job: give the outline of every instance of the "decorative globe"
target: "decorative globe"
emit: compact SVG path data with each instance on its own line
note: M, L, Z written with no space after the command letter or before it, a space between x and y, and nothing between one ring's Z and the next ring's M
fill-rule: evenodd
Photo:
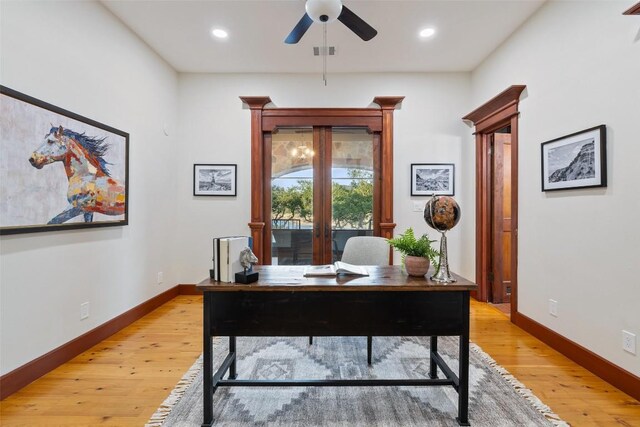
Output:
M424 217L425 221L430 227L442 232L452 229L459 221L461 217L461 211L459 206L453 198L448 196L434 196L425 204Z

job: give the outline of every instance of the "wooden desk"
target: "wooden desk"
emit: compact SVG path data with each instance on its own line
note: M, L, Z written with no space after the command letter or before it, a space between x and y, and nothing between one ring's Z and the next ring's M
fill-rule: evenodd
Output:
M204 411L203 426L211 426L213 422L212 396L219 386L432 386L450 385L459 393L457 423L468 426L469 317L469 292L477 289L477 285L454 274L457 282L450 284L439 284L422 277L410 277L403 273L399 266L367 267L371 276L303 277L303 267L289 266L259 266L260 281L250 284L220 283L207 278L196 287L204 293L203 337ZM236 366L236 336L431 336L430 379L382 379L338 380L334 379L284 380L265 380L237 379ZM438 353L437 336L459 336L459 377L455 375ZM229 336L229 353L217 371L213 373L212 336ZM437 378L437 367L441 368L446 378ZM228 379L222 379L228 370Z

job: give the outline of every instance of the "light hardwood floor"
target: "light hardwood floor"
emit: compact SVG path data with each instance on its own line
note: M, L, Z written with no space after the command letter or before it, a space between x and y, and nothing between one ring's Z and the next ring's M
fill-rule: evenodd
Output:
M11 396L0 403L0 426L80 426L99 425L122 426L142 426L166 397L185 371L190 367L201 352L202 297L198 296L179 296L140 320ZM471 339L514 375L565 420L575 426L640 426L640 403L601 380L510 323L507 317L497 309L486 304L472 302Z

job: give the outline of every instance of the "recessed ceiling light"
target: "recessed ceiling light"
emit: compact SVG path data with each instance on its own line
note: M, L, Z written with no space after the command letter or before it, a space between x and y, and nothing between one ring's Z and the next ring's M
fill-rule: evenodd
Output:
M428 38L434 35L436 31L435 30L434 28L426 28L422 30L421 30L419 34L421 38Z
M224 30L217 28L212 30L212 35L216 37L216 38L220 38L223 39L228 37L228 33Z

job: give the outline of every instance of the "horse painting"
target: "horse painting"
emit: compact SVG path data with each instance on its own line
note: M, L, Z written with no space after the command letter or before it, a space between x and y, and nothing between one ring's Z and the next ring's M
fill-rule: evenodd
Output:
M105 138L92 138L80 133L54 126L45 137L45 141L38 149L34 151L29 160L32 166L39 169L48 164L59 161L63 163L68 180L67 198L69 205L65 210L51 219L47 224L61 224L77 216L83 214L85 222L92 222L95 212L107 215L121 215L125 213L125 186L117 180L111 177L107 167L109 163L103 158L109 147L105 142Z

